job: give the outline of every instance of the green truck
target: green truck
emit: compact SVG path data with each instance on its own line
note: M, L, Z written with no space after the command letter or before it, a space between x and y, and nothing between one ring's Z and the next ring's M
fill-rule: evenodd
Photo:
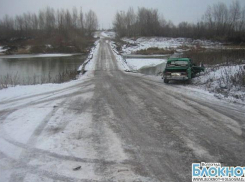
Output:
M196 76L196 74L201 72L205 70L205 69L202 64L200 67L195 65L190 58L171 58L169 59L168 59L165 70L164 69L163 75L164 83L169 83L170 80L179 80L183 81L188 82L194 77Z

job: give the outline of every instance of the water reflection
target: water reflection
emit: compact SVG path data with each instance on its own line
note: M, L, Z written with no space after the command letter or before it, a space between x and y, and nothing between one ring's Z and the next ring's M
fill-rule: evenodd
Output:
M85 56L81 55L72 55L74 56L56 57L25 57L21 56L17 57L0 57L0 75L1 79L3 79L7 77L15 78L19 85L20 84L32 84L31 82L35 80L35 82L41 83L42 82L50 82L54 79L59 75L65 72L76 70L83 63L86 58Z

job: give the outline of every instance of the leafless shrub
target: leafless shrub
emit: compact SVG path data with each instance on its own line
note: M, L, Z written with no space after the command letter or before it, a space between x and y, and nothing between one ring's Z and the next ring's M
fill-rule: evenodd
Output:
M184 52L184 57L188 57L192 59L194 62L198 64L201 63L208 65L224 65L229 66L227 65L241 64L245 56L245 52L243 49L233 50L228 50L222 49L220 50L216 50L198 51L192 51Z
M62 83L68 81L72 80L70 79L75 79L77 74L77 70L64 70L66 71L62 72L55 76L55 77L52 81L52 83Z
M239 66L239 67L238 71L234 74L232 74L232 70L231 69L227 69L223 70L221 74L220 84L221 88L224 84L226 88L226 89L230 90L231 89L235 86L238 90L241 90L243 86L244 88L245 86L245 68L244 70L243 66Z
M147 55L162 54L172 54L174 53L174 49L163 49L155 47L151 47L151 48L139 50L135 52L136 54Z
M214 74L209 75L209 79L207 79L205 83L203 83L207 89L208 90L217 93L222 94L227 97L232 92L233 94L237 92L238 91L245 91L245 71L244 66L239 66L239 68L234 69L234 66L224 66L220 71L220 73ZM211 74L211 72L215 73L215 71L209 71ZM213 69L208 69L211 70Z
M225 98L230 97L241 100L241 101L245 101L245 69L244 65L237 65L227 66L217 65L213 65L206 68L205 73L202 74L202 76L193 79L194 84L200 86L206 90L210 92L212 92L219 98Z
M97 15L91 10L84 15L81 7L79 13L75 6L71 11L67 9L58 9L56 12L52 7L47 7L44 9L40 10L38 14L34 13L33 14L29 13L25 13L21 15L18 15L14 18L7 15L0 19L0 38L5 39L12 38L19 39L15 37L17 36L23 39L28 39L28 37L37 35L42 36L46 34L61 33L67 35L71 31L76 32L82 32L84 36L86 31L91 37L93 31L97 29L98 23Z
M8 86L8 85L15 86L18 84L19 84L19 79L18 72L14 75L12 75L8 74L4 76L0 76L0 89L5 88L9 87Z
M229 7L223 2L218 2L218 3L208 7L201 20L196 23L181 22L177 25L174 25L171 21L167 21L164 17L159 14L157 9L152 9L141 7L139 7L136 13L133 8L129 8L127 12L125 11L118 11L115 16L113 23L114 29L119 37L128 36L128 37L141 36L156 36L179 37L184 37L204 39L214 39L220 41L226 41L233 42L239 44L244 42L245 33L245 7L242 9L240 2L237 0L233 1Z
M32 77L28 77L20 81L20 77L17 72L15 75L12 75L8 74L4 76L0 76L0 89L11 87L18 85L32 85L48 83L61 83L69 81L73 79L76 79L77 74L77 70L75 69L73 70L66 70L62 72L55 76L51 76L51 75L50 71L47 77L43 76L33 75Z

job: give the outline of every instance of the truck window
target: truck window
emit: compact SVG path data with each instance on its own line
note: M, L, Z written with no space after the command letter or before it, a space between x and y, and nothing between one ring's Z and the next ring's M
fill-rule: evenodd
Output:
M187 66L188 64L188 62L186 61L172 61L166 65L169 67L174 66Z

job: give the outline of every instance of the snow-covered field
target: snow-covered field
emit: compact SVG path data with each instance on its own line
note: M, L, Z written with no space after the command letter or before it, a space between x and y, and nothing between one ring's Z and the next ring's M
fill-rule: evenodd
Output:
M105 31L107 32L103 32L102 31L101 36L110 38L114 39L116 37L116 33L112 31Z
M245 65L235 65L233 66L214 66L206 68L205 72L200 75L200 76L193 79L192 82L193 86L191 87L194 87L214 93L215 96L220 99L225 99L234 102L245 104L245 87L238 83L242 76L243 74L243 78L244 80L245 72Z
M242 104L245 104L245 88L240 86L232 85L234 84L230 81L235 74L244 69L244 65L238 65L236 66L219 66L215 69L211 68L207 68L204 73L193 79L191 84L184 88L188 87L191 89L198 90L201 92L209 92L216 97L220 99L224 99L230 102L234 102ZM217 48L222 45L216 42L197 40L188 39L180 38L173 39L169 38L140 38L135 41L128 39L123 40L132 44L137 45L132 47L131 44L128 48L125 44L122 52L129 54L138 50L145 49L150 47L167 48L176 48L183 45L187 45L192 46L198 44L207 48ZM117 58L118 62L122 69L132 71L138 70L143 67L153 67L167 61L166 59L144 59L140 58L134 59L124 59L118 52L114 43L112 41L111 46ZM157 77L157 79L161 80L161 77Z
M46 92L50 92L52 96L52 92L55 92L56 90L65 89L65 88L73 86L83 81L87 80L90 76L90 74L87 74L83 76L78 76L80 77L76 80L71 81L60 84L55 84L51 83L35 85L22 85L24 86L19 85L14 87L8 87L10 88L0 90L0 101L11 100L20 99L18 98L28 97L34 95L43 93L44 91ZM12 103L11 106L11 107L16 105ZM8 107L11 105L7 106Z
M219 48L222 46L221 43L207 40L198 40L200 39L195 40L188 38L175 38L155 37L149 38L145 37L142 37L135 40L133 39L125 38L121 39L129 44L125 44L122 48L123 53L126 54L130 54L137 51L147 49L151 47L156 47L160 49L166 49L173 48L178 50L181 51L181 46L193 47L197 46L199 47L200 46L206 48Z
M152 67L162 63L166 63L167 60L165 59L126 59L126 61L129 67L133 70L138 70L144 67Z
M4 47L0 46L0 53L4 52L5 51L7 50L2 48Z
M167 60L165 59L153 58L155 59L139 58L132 58L126 59L128 58L122 58L124 57L120 55L116 49L116 47L115 43L111 41L110 44L114 53L114 54L116 57L118 62L118 66L123 70L136 71L144 67L150 67L158 65L162 63L166 63Z
M245 88L238 85L233 85L232 80L234 76L238 71L243 69L243 65L238 66L232 66L222 67L218 66L218 68L214 69L210 68L206 69L205 73L196 78L192 79L192 84L188 87L192 88L210 92L214 94L217 98L221 99L225 99L232 102L245 103ZM145 37L142 37L137 39L127 38L122 38L123 42L124 41L128 43L122 46L122 50L123 54L131 54L137 51L155 47L161 49L173 49L177 52L181 52L193 48L197 48L201 47L207 49L219 49L224 48L221 43L208 40L196 40L188 38L175 38L153 37L149 38ZM127 58L126 63L131 70L135 69L139 69L144 66L150 66L155 59L146 60L140 59L132 59L131 61ZM151 66L155 66L154 64Z

